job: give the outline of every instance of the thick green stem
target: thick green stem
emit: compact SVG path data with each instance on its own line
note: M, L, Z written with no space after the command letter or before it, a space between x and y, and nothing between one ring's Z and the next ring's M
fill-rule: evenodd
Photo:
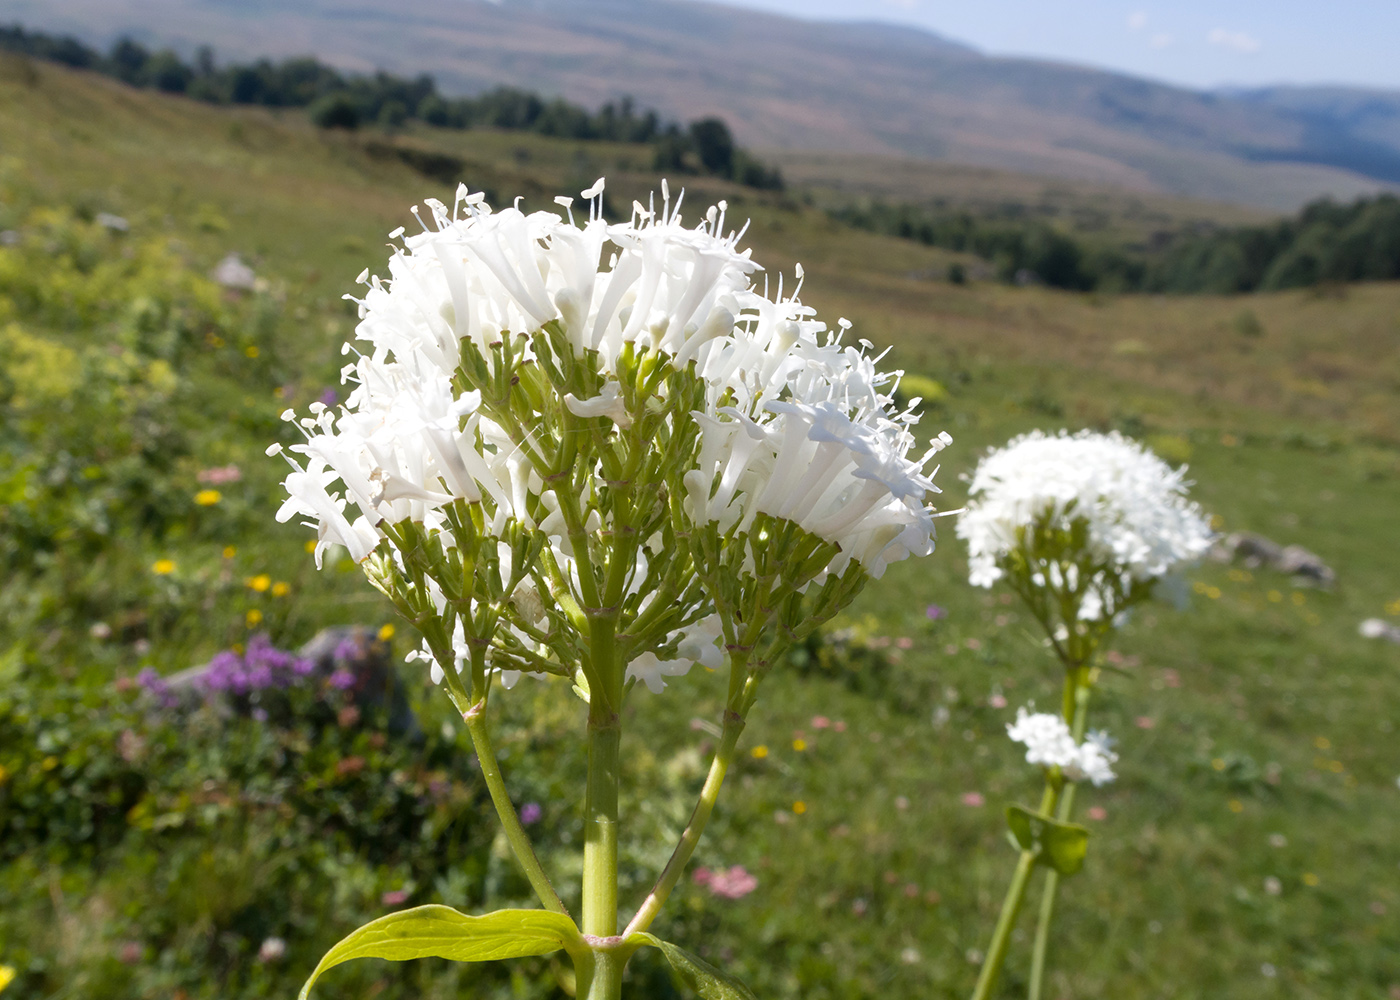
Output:
M1050 869L1043 887L1033 948L1031 969L1028 992L1028 1000L1039 1000L1043 991L1044 973L1048 951L1050 928L1052 923L1060 879L1059 872ZM1086 684L1078 686L1075 692L1075 702L1072 729L1076 742L1082 742L1087 723L1087 711L1091 688ZM1071 821L1077 784L1069 783L1062 794L1056 818L1061 824Z
M1005 959L1011 935L1020 912L1036 862L1036 852L1026 850L1021 853L973 993L973 1000L986 1000L990 997ZM1055 786L1048 779L1039 810L1040 815L1048 817L1053 813L1058 795Z
M578 1000L620 1000L622 975L630 953L613 946L597 947L581 961L576 960L575 967L577 977L576 994Z
M464 715L490 795L508 841L528 880L545 908L566 915L567 911L544 871L523 828L516 810L508 795L485 722L483 702Z
M727 711L720 743L690 820L670 858L650 893L624 932L624 937L648 928L675 887L701 838L706 825L712 813L728 768L732 761L738 740L745 726L745 720L736 713Z
M609 724L598 726L590 715L588 775L587 781L584 854L582 928L584 934L609 938L617 934L618 876L618 802L620 730L615 719Z

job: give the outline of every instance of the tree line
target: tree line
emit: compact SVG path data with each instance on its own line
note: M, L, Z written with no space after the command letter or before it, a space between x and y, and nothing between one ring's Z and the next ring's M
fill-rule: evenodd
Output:
M606 104L594 112L564 100L503 86L473 97L452 97L440 93L433 77L425 74L409 79L380 71L372 75L346 74L310 56L218 65L211 47L202 47L191 63L169 48L155 51L129 38L119 39L105 54L72 37L50 35L16 26L0 27L0 49L111 76L133 86L148 87L214 104L256 105L277 108L305 108L318 127L352 129L370 124L393 129L413 120L451 129L492 128L582 140L602 140L653 145L655 169L676 173L702 173L722 177L759 189L782 190L782 175L738 146L727 124L717 116L682 124L663 120L654 109L639 110L630 97Z
M1183 231L1171 234L1156 251L1094 242L1063 231L1042 220L992 218L962 211L878 202L832 209L830 215L847 225L974 255L988 261L999 279L1021 283L1036 282L1070 290L1225 294L1316 286L1329 283L1400 279L1400 199L1388 193L1341 204L1327 198L1310 203L1295 215L1269 224ZM957 281L964 272L957 267L950 276Z

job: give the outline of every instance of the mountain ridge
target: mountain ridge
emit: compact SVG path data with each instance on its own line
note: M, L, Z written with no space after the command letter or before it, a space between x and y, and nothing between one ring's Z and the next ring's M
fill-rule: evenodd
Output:
M874 21L836 22L809 21L695 0L507 0L501 3L421 0L405 11L386 0L291 0L285 3L229 3L222 0L0 0L0 18L103 42L125 33L151 44L191 49L214 40L225 58L312 54L350 70L432 74L446 92L471 93L506 83L596 105L629 93L667 115L687 120L715 113L727 118L741 142L758 150L823 150L914 157L1281 209L1324 195L1346 199L1400 183L1400 94L1335 87L1196 91L1113 72L1051 61L992 56L932 32Z

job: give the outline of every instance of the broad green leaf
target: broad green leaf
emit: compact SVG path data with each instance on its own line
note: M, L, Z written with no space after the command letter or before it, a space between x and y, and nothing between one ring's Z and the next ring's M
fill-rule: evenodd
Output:
M506 909L480 916L466 915L443 905L426 905L384 916L360 927L334 946L322 959L302 989L298 1000L305 1000L320 974L333 967L356 958L380 958L395 962L436 956L459 962L487 961L547 954L562 949L575 953L587 948L574 922L565 915L543 910Z
M675 945L660 939L648 933L642 932L628 935L628 942L645 943L661 950L672 967L686 985L692 988L704 1000L757 1000L757 996L742 983Z
M1062 875L1069 876L1080 870L1087 852L1088 829L1078 824L1064 823L1041 816L1024 806L1012 805L1006 811L1008 826L1016 842L1022 849L1035 851L1037 863L1048 865Z
M1081 825L1048 821L1041 837L1044 847L1042 858L1056 871L1065 876L1073 875L1081 868L1086 855L1089 830Z
M1037 839L1032 824L1041 818L1025 807L1017 805L1006 806L1006 817L1010 831L1016 842L1022 850L1033 850Z

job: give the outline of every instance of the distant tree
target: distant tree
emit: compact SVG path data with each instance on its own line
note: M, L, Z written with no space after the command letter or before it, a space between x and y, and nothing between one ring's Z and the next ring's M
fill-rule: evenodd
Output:
M325 95L311 105L308 111L312 121L319 127L325 129L341 129L352 130L357 129L361 121L360 111L353 100L346 93Z
M150 56L149 51L143 46L129 38L122 38L114 45L108 58L114 76L130 84L139 85L145 83L145 69Z
M144 79L158 89L170 93L185 93L194 77L194 71L182 62L174 52L169 50L162 50L149 58L146 62L143 73Z
M716 117L710 117L692 122L689 127L689 134L701 163L705 171L725 177L733 177L734 171L735 143L726 122Z

